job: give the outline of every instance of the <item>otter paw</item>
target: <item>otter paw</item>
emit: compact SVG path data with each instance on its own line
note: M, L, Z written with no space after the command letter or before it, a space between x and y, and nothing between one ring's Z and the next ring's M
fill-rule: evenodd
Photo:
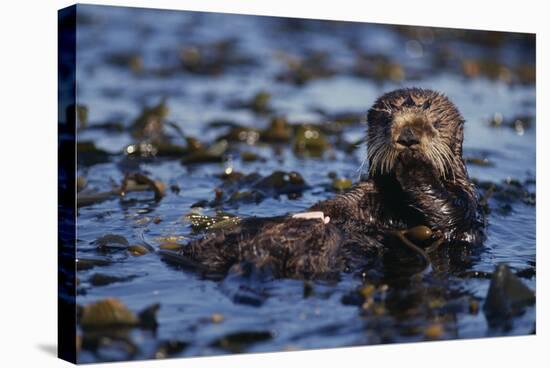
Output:
M330 221L330 217L326 216L325 218L323 211L312 211L310 212L305 212L294 214L293 213L292 218L307 219L321 219L327 225Z

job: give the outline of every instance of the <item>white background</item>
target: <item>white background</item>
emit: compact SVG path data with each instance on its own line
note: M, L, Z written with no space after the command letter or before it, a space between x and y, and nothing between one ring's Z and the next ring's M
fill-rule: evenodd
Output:
M13 1L2 1L0 12L0 271L0 367L58 367L70 365L55 358L57 333L57 239L57 10L73 3L59 0L33 1ZM548 289L548 183L547 157L549 144L548 124L549 50L550 43L548 11L544 1L516 1L509 5L502 1L459 0L445 1L399 0L350 1L340 0L323 3L319 1L278 0L264 1L224 0L86 1L88 3L289 16L374 22L531 32L537 32L537 332L537 336L365 347L287 353L255 354L221 357L165 360L158 362L119 363L115 366L132 367L223 367L321 367L348 366L461 367L536 367L548 364L550 355Z

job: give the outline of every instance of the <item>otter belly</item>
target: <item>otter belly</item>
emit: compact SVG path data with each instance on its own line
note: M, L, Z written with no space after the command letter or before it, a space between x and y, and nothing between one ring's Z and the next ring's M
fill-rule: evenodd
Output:
M321 219L287 218L272 221L259 219L249 219L231 230L220 230L207 234L204 238L190 242L180 252L163 252L163 256L167 259L199 271L208 276L221 278L225 276L229 270L236 266L244 263L277 278L331 278L340 273L344 268L343 245L345 241L343 234L334 224L326 223Z

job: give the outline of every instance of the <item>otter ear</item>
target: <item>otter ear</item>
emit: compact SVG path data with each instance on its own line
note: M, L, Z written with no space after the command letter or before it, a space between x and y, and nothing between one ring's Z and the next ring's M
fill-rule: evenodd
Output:
M399 109L400 105L399 105L393 101L391 101L388 103L391 110L395 110Z
M427 100L423 103L422 108L424 110L428 110L426 109L430 108L431 104L431 101L429 100Z
M408 96L404 101L402 104L402 106L409 107L415 106L416 104L412 98L411 95L408 95Z

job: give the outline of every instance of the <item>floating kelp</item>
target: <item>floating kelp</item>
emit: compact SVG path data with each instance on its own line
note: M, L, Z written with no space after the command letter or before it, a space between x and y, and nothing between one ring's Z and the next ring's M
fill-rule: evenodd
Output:
M107 266L111 264L111 260L107 258L101 257L78 257L76 261L76 267L78 271L86 270L99 266Z
M325 150L330 146L324 135L317 126L311 125L304 125L300 126L295 134L294 140L293 147L295 153L302 154L306 153L315 156L319 156L323 154Z
M181 235L169 235L165 236L159 236L154 238L155 240L156 241L160 243L173 243L187 239L185 236Z
M293 135L293 128L284 117L275 117L271 119L268 127L262 130L250 127L246 127L238 125L232 126L228 132L217 138L217 141L224 140L231 142L245 143L249 145L254 145L259 141L270 143L289 143Z
M499 183L488 181L480 181L476 179L471 179L474 183L481 191L481 202L484 206L486 211L490 211L489 201L492 197L501 207L505 205L509 206L516 201L520 201L528 205L536 205L536 193L529 191L530 180L522 182L513 178L509 178Z
M399 64L391 60L388 56L380 54L362 54L357 58L355 66L353 70L355 76L372 79L378 82L390 80L396 82L405 79L405 72L403 67Z
M268 113L272 111L270 104L271 100L271 94L265 91L259 91L248 100L242 100L232 101L228 103L228 108L241 109L249 109L254 112L260 114L264 114Z
M229 132L216 139L219 140L226 140L230 142L234 142L245 143L251 145L256 144L260 138L260 132L258 129L249 127L235 126L230 129Z
M185 219L191 222L191 226L194 232L201 232L210 231L218 229L228 229L236 225L240 222L240 218L234 215L227 213L218 211L215 216L211 216L203 215L196 213L191 213L186 215Z
M512 73L510 69L506 66L494 59L467 59L462 62L462 69L464 75L470 78L476 78L482 76L492 80L499 80L508 83L512 81Z
M203 266L203 265L199 263L194 261L185 255L184 255L179 251L163 249L159 249L159 253L162 258L162 260L174 266L192 270L197 271L206 271Z
M489 121L489 125L495 127L508 127L514 129L518 135L523 135L525 131L531 128L534 122L534 117L529 115L520 115L507 119L506 119L499 113L495 113L493 117Z
M91 205L113 199L115 197L119 195L119 191L115 190L104 192L98 192L91 190L87 191L82 191L77 194L77 207L82 207Z
M109 54L106 58L106 62L111 65L121 68L127 69L136 74L143 72L143 61L141 57L138 52L116 52Z
M234 183L238 181L242 184L248 183L252 183L260 179L261 175L257 173L253 173L246 175L241 172L230 170L225 170L224 172L216 176L224 181L225 185L226 184Z
M159 245L159 249L175 251L181 250L184 246L184 245L177 243L171 242L167 242Z
M413 241L421 243L430 240L433 235L433 233L431 229L426 226L422 225L420 225L407 229L404 234L405 236Z
M369 332L373 332L371 336L379 341L385 338L395 342L393 333L398 333L402 336L406 336L416 341L446 339L456 336L455 326L457 315L462 314L475 314L475 306L477 302L472 296L426 281L422 282L408 278L400 281L394 279L390 280L390 284L366 284L360 288L353 294L348 294L344 302L358 306L362 317L366 320Z
M496 80L507 83L514 83L531 84L535 83L536 75L535 66L532 64L521 64L516 67L504 64L497 59L492 58L488 59L466 59L462 61L462 71L465 76L472 78L484 77L492 80Z
M262 131L261 136L261 140L265 142L272 143L285 143L290 141L292 137L293 133L293 129L285 118L281 117L273 117L270 122L269 127Z
M137 315L119 300L115 298L107 298L80 308L77 319L80 326L85 330L117 328L124 327L142 327L149 328L152 324L156 324L156 314L160 306L158 303L146 308Z
M91 304L83 307L80 314L79 323L83 328L100 328L111 327L136 326L139 324L139 320L137 316L125 306L119 299L109 298Z
M188 155L181 160L182 164L189 164L210 163L219 163L223 161L223 157L224 156L209 152L205 150L206 151L201 151L192 153Z
M234 120L226 119L215 119L205 124L210 128L234 128L242 126Z
M78 193L77 198L77 206L80 207L86 206L98 203L118 197L121 198L125 197L128 193L152 190L154 193L154 198L157 202L165 195L166 189L164 183L157 181L151 179L145 175L140 173L132 173L125 175L120 187L114 188L113 190L102 192L97 192L93 190L84 190Z
M227 202L231 204L240 203L258 203L265 199L266 195L261 192L253 190L243 190L241 191L237 191L232 193Z
M445 330L443 324L439 323L432 323L425 328L424 334L427 340L437 340L443 337Z
M187 148L190 154L191 153L199 151L202 151L206 149L206 145L197 139L192 137L187 137L186 140L187 144ZM220 153L224 153L222 152L217 152Z
M135 144L131 144L125 147L123 151L127 156L133 157L137 156L138 157L146 158L158 156L180 156L187 152L186 148L177 145L167 144L154 144L150 142L145 141Z
M252 58L241 53L237 47L237 41L234 39L226 39L217 42L200 44L184 47L180 53L180 59L182 68L186 71L191 73L209 75L217 75L223 73L227 68L234 67L252 66L256 65L256 61Z
M319 127L324 134L329 135L334 135L341 138L341 136L345 129L351 126L360 124L366 121L366 114L363 112L359 113L350 111L350 112L343 111L345 112L330 113L321 108L316 108L311 111L321 115L322 121Z
M348 305L358 305L361 309L361 314L364 316L372 315L377 316L381 316L387 313L385 306L386 295L388 290L388 285L382 284L377 286L373 284L367 283L358 288L354 291L343 296L342 303Z
M243 151L245 152L241 152L240 157L241 155L241 160L244 162L265 161L266 159L253 152L247 151Z
M166 102L164 98L157 105L150 107L144 107L141 113L134 121L131 126L131 131L132 137L141 140L150 140L154 142L161 142L165 140L164 124L164 120L167 116L169 112Z
M258 202L267 196L274 197L285 194L290 199L295 199L301 196L301 193L309 187L305 182L302 176L296 172L291 172L275 171L270 175L261 179L252 186L252 194L257 198L255 202Z
M160 342L155 352L154 357L156 359L163 359L175 356L175 355L179 354L185 350L189 344L186 342L178 340L169 340L167 341Z
M223 349L228 351L232 353L239 353L245 351L243 350L252 345L257 343L264 342L273 338L272 332L267 331L241 331L228 334L218 339L211 343L211 346Z
M81 338L81 351L90 351L94 353L94 355L103 360L112 360L111 356L126 360L135 358L140 350L138 346L133 340L129 332L129 328L119 328L115 329L94 329L84 331Z
M140 73L149 76L160 78L170 77L178 73L184 72L202 75L214 76L224 73L226 69L231 68L235 69L257 65L256 60L244 54L238 50L236 39L225 39L209 43L198 43L182 46L177 55L173 55L173 50L162 51L168 55L163 55L163 58L176 59L176 63L171 63L151 68L144 68L141 59L136 60L132 59L127 60L121 59L123 63L122 66L127 65L136 73Z
M277 76L277 79L281 81L288 82L298 85L302 85L312 80L331 77L337 72L329 65L329 53L318 51L320 52L311 52L302 57L293 56L280 52L277 57L286 64L287 70Z
M155 181L151 179L145 175L140 173L132 173L126 175L119 190L121 196L124 197L128 192L135 191L147 190L148 189L153 190L154 194L154 199L158 201L165 195L166 189L165 185L160 181Z
M224 155L228 147L228 142L225 140L220 140L207 148L201 147L202 148L197 147L194 151L189 152L187 155L182 158L181 163L186 165L188 164L209 163L213 163L222 162L224 159Z
M335 178L331 184L332 189L337 192L342 192L352 187L353 184L351 179L343 178Z
M524 309L529 306L534 305L536 300L535 293L522 283L519 279L510 269L507 265L503 264L497 266L493 275L483 308L490 324L494 326L507 323L513 317L523 313Z
M91 124L86 127L87 130L101 130L106 132L115 133L122 133L126 131L126 127L124 124L119 121L106 121L104 122L98 122Z
M433 230L426 226L422 225L417 226L402 230L396 230L389 233L387 238L388 244L384 244L389 248L395 249L398 251L388 252L388 258L395 259L395 263L399 262L401 250L406 250L419 258L422 262L422 268L415 270L412 267L410 271L414 274L420 274L430 267L431 262L429 254L437 249L443 244L445 240L441 233Z
M333 131L328 131L324 125L302 124L290 124L286 118L282 117L273 117L266 128L261 130L254 128L239 126L234 126L226 133L217 138L218 143L226 141L230 142L243 143L250 145L254 145L259 142L272 144L293 143L294 152L301 155L306 154L316 156L321 156L330 145L324 134L324 130L334 135Z
M296 172L275 171L270 175L263 177L257 173L253 173L246 175L239 172L229 171L217 176L224 181L223 186L215 191L215 199L211 201L206 201L195 203L194 207L202 207L206 205L214 207L226 204L253 203L258 203L268 197L275 197L281 195L286 195L291 199L297 198L305 189L309 188L300 174Z
M261 91L256 94L253 97L247 104L249 108L253 111L257 113L267 113L271 111L270 103L271 99L271 94L265 91Z
M132 245L127 248L128 251L131 255L136 256L141 256L150 253L150 249L147 247L143 245L137 244L139 245Z
M103 273L94 273L88 280L92 286L104 286L109 285L114 283L125 282L129 281L135 278L137 275L121 276L116 276Z
M94 242L98 249L103 251L110 250L122 250L128 248L129 244L128 240L124 236L113 234L108 234L103 236L102 236L94 241Z
M185 146L169 142L167 137L163 142L158 141L154 142L148 141L144 141L126 146L123 152L130 157L150 158L155 157L182 158L186 159L186 156L193 157L191 156L209 151L205 144L192 137L184 137L186 144Z
M147 329L153 330L158 327L157 316L156 318L158 312L160 308L160 303L155 303L145 308L138 313L138 317L140 322L140 327Z
M487 167L493 166L493 164L488 158L482 157L465 157L464 159L466 163L471 164L469 165L474 165L478 166Z
M273 173L265 177L254 183L253 188L258 189L264 190L274 189L281 193L284 192L292 191L301 189L305 189L306 184L301 174L297 172L293 171L289 172L281 171L274 171Z
M78 165L89 166L101 163L109 162L111 158L111 154L103 149L97 148L94 142L90 141L78 141L76 147L77 159Z
M316 110L323 115L326 122L336 123L344 126L348 126L358 124L366 120L366 113L364 112L346 111L333 113L329 113L322 110Z

